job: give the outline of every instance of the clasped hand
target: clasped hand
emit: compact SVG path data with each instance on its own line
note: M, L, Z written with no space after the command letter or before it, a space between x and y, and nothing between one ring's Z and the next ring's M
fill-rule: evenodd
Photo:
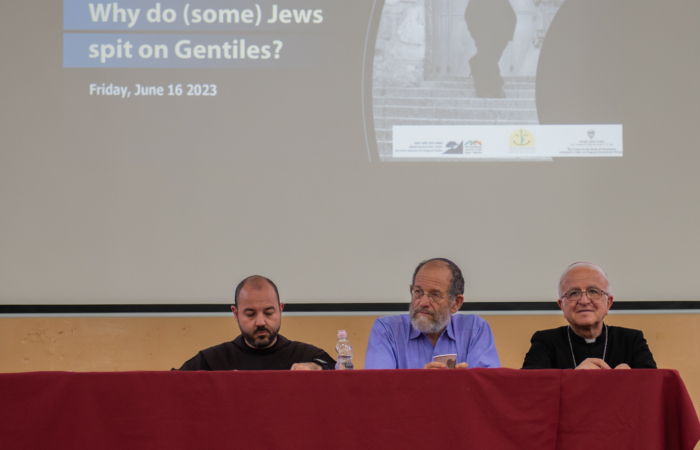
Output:
M601 359L597 358L588 358L582 362L576 369L592 370L603 369L611 369L611 367ZM630 369L630 365L624 363L619 365L614 369Z
M447 369L447 368L446 364L440 362L434 361L427 363L424 367L424 369ZM457 364L456 364L455 368L458 369L467 369L469 365L465 362Z
M315 363L310 362L308 363L294 363L290 370L307 370L305 371L314 370L322 370L321 366Z

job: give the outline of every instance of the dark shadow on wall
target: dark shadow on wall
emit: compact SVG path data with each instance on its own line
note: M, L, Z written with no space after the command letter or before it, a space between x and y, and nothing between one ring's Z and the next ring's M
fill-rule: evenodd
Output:
M625 89L625 41L625 27L623 11L623 2L606 0L566 0L558 11L545 37L538 63L536 93L538 115L541 124L623 124L622 109ZM627 67L627 73L630 83L636 71L630 72ZM644 64L650 64L653 58L645 59ZM638 70L645 70L643 64Z
M507 45L513 38L517 21L517 17L513 8L508 0L470 0L466 8L465 17L468 28L477 48L477 53L470 59L469 63L477 96L489 98L504 98L505 94L503 90L504 81L500 73L499 61Z

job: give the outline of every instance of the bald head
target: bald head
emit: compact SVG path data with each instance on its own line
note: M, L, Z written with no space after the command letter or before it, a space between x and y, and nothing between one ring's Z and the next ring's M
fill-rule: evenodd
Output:
M604 278L607 284L606 291L608 294L612 294L609 280L607 274L598 266L594 264L586 262L576 262L567 267L560 277L558 288L559 295L560 299L563 294L562 289L562 285L567 275L573 270L586 269L595 271L601 274Z
M238 303L238 298L241 292L244 288L257 291L260 291L264 289L268 286L271 286L273 288L276 295L278 304L280 303L280 299L278 290L276 285L269 279L265 277L257 275L254 275L246 278L238 284L235 291L234 302L237 307Z

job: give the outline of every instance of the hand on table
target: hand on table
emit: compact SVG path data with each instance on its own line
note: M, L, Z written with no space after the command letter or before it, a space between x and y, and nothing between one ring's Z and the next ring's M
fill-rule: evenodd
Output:
M631 369L631 368L628 364L624 363L620 364L614 369Z
M434 361L427 363L424 367L424 369L447 369L447 366L443 363L435 361ZM456 369L467 369L469 365L465 362L461 363L460 363L455 366Z
M592 370L601 369L611 369L611 367L601 359L597 358L588 358L582 362L576 369L589 369L587 370L594 369Z
M314 370L322 370L321 366L315 363L294 363L290 370L307 370L305 371Z

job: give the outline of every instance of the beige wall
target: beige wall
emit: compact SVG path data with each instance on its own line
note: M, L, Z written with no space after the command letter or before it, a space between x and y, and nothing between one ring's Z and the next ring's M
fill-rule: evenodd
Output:
M238 333L237 325L232 317L139 318L0 318L0 372L51 371L107 371L166 370L178 366L202 349L234 338ZM700 406L700 314L686 315L611 315L605 320L608 324L643 329L659 367L679 370L695 404ZM282 334L291 339L311 343L325 349L334 357L335 335L338 329L346 329L355 350L356 368L363 368L368 334L375 317L288 317L283 318ZM545 315L521 316L485 316L493 330L503 367L519 368L529 345L529 339L534 331L566 324L561 316Z

